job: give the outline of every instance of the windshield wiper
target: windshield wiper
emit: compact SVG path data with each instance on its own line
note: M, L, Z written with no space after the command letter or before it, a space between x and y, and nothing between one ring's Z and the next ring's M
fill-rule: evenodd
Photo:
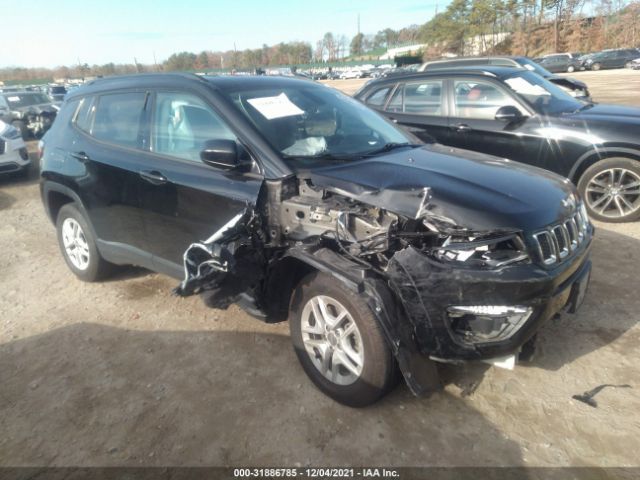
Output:
M297 155L285 154L283 155L285 159L292 159L315 160L345 161L352 160L354 156L346 155L337 155L327 152L317 154L309 155Z
M394 142L390 142L379 148L368 152L365 152L359 155L361 157L366 157L373 156L384 153L389 152L395 149L402 148L415 148L422 147L424 144L415 144L407 142L401 143Z

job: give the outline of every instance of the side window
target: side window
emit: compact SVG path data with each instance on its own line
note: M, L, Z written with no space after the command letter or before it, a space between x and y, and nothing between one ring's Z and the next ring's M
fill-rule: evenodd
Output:
M493 120L497 111L500 107L510 105L518 107L518 104L508 95L493 84L488 82L472 80L457 80L454 82L455 102L455 110L453 116L463 118Z
M386 110L390 112L403 112L403 95L404 85L400 84L394 93L392 98L387 106Z
M366 104L376 107L382 107L384 104L388 94L392 87L388 86L379 89L376 91L366 99Z
M229 128L211 108L199 98L193 95L174 92L157 92L153 118L152 139L152 150L159 153L185 159L200 161L200 153L206 141L223 139L236 140L235 136Z
M404 88L404 113L426 115L442 115L441 107L442 103L442 80L426 81L406 84Z
M145 105L146 95L143 91L142 92L128 93L109 94L100 96L97 103L93 127L91 133L95 138L107 142L129 147L138 147L141 119Z
M92 125L91 125L93 118L93 114L95 111L95 106L94 101L95 97L85 97L82 101L75 117L75 122L77 127L86 132L90 134Z

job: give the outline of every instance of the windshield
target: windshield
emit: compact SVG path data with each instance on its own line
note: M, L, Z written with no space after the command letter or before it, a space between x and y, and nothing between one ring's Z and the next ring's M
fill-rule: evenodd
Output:
M537 111L542 114L550 114L571 113L585 106L585 104L575 99L554 84L534 73L530 72L519 72L505 78L504 82L514 91Z
M5 96L5 98L11 107L17 108L24 107L41 104L50 103L50 100L48 96L44 94L31 94L13 93Z
M355 100L331 88L301 81L297 86L290 82L280 89L269 85L262 89L238 90L227 93L238 109L251 121L267 140L294 168L318 164L318 162L355 160L376 152L407 145L414 140L379 115Z
M50 87L50 93L55 94L64 94L68 92L64 86L52 86L54 87Z

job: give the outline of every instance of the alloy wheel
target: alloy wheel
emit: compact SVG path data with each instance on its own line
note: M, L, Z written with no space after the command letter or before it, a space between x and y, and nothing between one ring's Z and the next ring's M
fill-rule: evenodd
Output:
M85 236L81 226L74 218L66 218L63 223L62 228L62 238L65 251L68 258L72 265L79 270L85 270L89 267L90 256L89 247Z
M586 188L586 200L587 204L591 210L604 217L611 218L620 218L630 216L636 213L640 208L640 176L633 171L623 168L610 168L600 172L591 178Z
M364 353L362 337L357 325L348 310L336 300L326 295L319 295L310 299L303 308L301 322L302 339L307 353L313 364L326 379L338 385L350 385L357 381L362 372L364 361Z

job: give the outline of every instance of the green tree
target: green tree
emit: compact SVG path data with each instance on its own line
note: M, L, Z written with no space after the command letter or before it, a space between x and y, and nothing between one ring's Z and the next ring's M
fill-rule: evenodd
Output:
M363 33L357 33L352 39L350 45L350 55L355 56L362 55L363 51L364 35Z
M195 69L195 63L197 58L196 54L189 52L182 52L180 53L176 53L171 55L164 63L165 70L170 71L178 71L191 70Z

